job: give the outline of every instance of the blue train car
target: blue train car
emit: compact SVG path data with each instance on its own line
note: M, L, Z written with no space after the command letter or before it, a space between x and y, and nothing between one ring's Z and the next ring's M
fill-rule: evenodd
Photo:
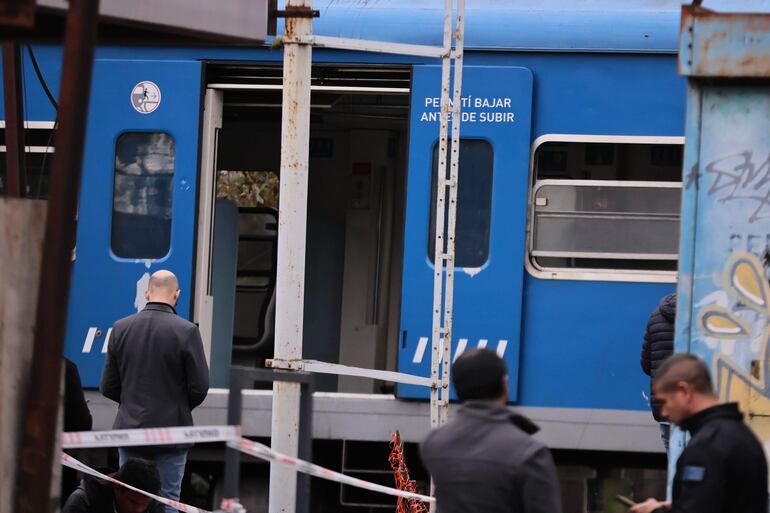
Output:
M485 0L468 3L457 234L453 356L471 347L492 347L508 361L511 380L510 401L544 424L544 438L557 449L662 452L647 404L648 383L637 363L647 315L676 282L686 81L676 74L680 1L672 0L588 1L577 4L548 0L533 8ZM272 352L280 143L281 52L268 47L124 47L105 43L97 49L89 113L65 354L78 364L85 387L97 388L112 322L144 307L143 291L152 271L167 267L179 276L182 292L178 313L200 323L215 387L225 387L229 363L259 365ZM304 358L429 375L432 301L433 201L437 155L440 67L431 59L316 49L313 60ZM318 376L327 415L320 439L363 441L387 440L387 432L400 428L408 441L417 441L427 429L423 389L342 377ZM439 45L442 33L441 1L319 1L315 34ZM24 79L29 145L29 196L45 197L56 112L43 93L41 79L56 93L62 57L59 46L34 46L43 77L36 77L27 52ZM220 401L214 392L198 415L213 420ZM94 393L92 403L105 416L96 423L106 428L111 408ZM255 436L267 436L266 423L256 420L244 429ZM257 409L268 410L269 392ZM346 498L348 504L365 504L365 499Z

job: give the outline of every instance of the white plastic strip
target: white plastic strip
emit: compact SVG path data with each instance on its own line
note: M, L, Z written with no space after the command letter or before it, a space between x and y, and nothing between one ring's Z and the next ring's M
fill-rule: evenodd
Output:
M217 442L237 440L240 435L240 429L235 426L192 426L188 427L177 427L99 431L66 432L62 434L62 449L89 448L120 447L156 445L183 444Z
M355 478L319 466L297 458L291 457L273 450L265 445L241 437L240 442L228 442L229 446L249 455L262 459L283 464L295 468L299 471L319 478L341 483L360 488L393 496L416 500L431 503L436 501L433 497L396 489Z
M305 371L317 373L352 376L381 380L396 383L409 384L428 387L431 387L431 379L404 373L390 371L376 370L369 369L322 362L311 360L303 360L303 366Z
M151 498L163 504L183 512L190 513L211 513L211 512L189 505L176 501L164 498L129 485L97 471L79 461L66 453L61 453L61 460L63 465L81 472L88 475L107 481L118 485Z

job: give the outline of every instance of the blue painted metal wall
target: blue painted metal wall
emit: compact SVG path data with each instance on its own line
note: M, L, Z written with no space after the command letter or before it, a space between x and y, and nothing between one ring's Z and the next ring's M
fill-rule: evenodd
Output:
M683 11L680 70L689 79L686 132L685 177L682 210L680 274L675 351L698 355L710 367L716 390L721 400L738 402L745 418L767 450L770 446L770 314L770 259L770 87L766 84L770 74L770 15L752 15L718 14L694 7L685 7ZM675 462L684 444L684 434L677 432L670 460Z

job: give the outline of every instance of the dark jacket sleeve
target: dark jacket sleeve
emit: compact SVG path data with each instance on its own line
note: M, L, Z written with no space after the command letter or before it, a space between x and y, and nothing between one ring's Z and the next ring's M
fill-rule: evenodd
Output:
M549 448L541 447L525 464L525 473L522 485L522 501L525 513L561 513L562 509L557 473Z
M70 360L65 358L65 383L64 424L64 431L86 431L92 429L92 418L84 395L78 370L75 364Z
M108 342L108 351L105 360L105 365L102 373L100 385L100 392L106 397L116 402L120 403L121 391L121 381L116 358L113 351L115 336L115 331L113 327L112 339Z
M60 513L93 513L86 496L82 489L77 489L66 501Z
M194 326L190 331L185 349L184 360L187 383L187 391L190 410L201 404L207 395L209 386L209 371L203 347L202 340L198 328Z

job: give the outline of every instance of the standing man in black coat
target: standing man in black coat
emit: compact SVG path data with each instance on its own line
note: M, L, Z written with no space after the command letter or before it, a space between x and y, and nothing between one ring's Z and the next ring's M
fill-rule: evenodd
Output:
M687 354L678 354L671 357L659 368L654 383L654 390L661 403L662 414L693 436L677 461L673 487L673 503L666 503L651 499L631 507L630 513L768 513L768 470L763 448L755 436L745 424L736 403L720 404L714 393L708 369L697 357Z
M675 292L662 298L659 304L651 314L645 332L640 362L643 372L650 377L650 405L655 420L660 423L661 435L666 451L668 451L670 434L670 425L666 418L661 414L660 400L655 397L652 385L658 370L665 360L673 354L674 346L676 308L677 296Z
M114 429L189 426L193 424L191 410L201 404L208 392L209 372L199 331L196 325L176 315L175 307L180 294L177 278L170 271L160 270L151 275L145 297L149 301L142 311L116 322L113 327L100 386L102 395L119 403L118 413L114 423ZM133 457L154 460L159 472L161 481L161 496L175 500L179 499L189 445L125 448L119 449L120 464ZM174 509L166 507L167 513L175 513Z

